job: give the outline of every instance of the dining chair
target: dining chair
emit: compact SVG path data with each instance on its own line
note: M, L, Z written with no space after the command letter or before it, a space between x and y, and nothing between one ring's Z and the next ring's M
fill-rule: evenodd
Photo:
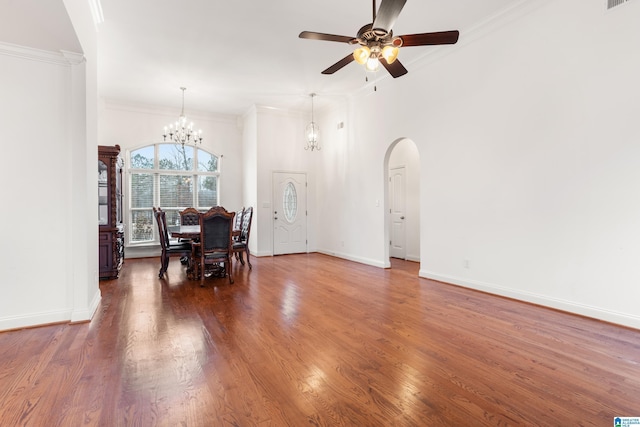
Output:
M161 244L161 267L159 271L159 278L162 278L166 272L168 267L170 257L174 256L178 257L190 256L192 251L191 243L187 242L179 242L175 244L170 243L166 220L166 214L162 209L153 207L154 216L155 216L158 227L160 244Z
M237 211L234 220L233 228L234 240L237 240L237 235L238 237L241 231L242 221L242 220L244 213L244 206L243 208Z
M246 253L248 266L252 270L252 266L250 262L249 239L251 227L253 208L249 207L244 210L240 234L235 242L234 240L232 247L232 251L239 259L240 262L244 267L245 263L243 258L243 253Z
M179 212L180 217L181 225L199 225L199 218L200 212L196 209L192 207L189 207Z
M222 207L218 206L212 208L205 213L200 214L199 218L200 230L200 237L199 242L192 243L192 255L202 286L204 285L205 274L210 273L223 278L226 273L231 284L234 283L232 275L232 231L235 212L229 212ZM206 266L211 266L208 271Z
M180 224L190 226L199 224L199 218L200 212L196 209L192 207L189 207L179 212L180 220ZM180 260L183 265L187 265L189 261L189 257L181 257ZM187 242L191 243L193 239L180 238L179 241L182 242Z

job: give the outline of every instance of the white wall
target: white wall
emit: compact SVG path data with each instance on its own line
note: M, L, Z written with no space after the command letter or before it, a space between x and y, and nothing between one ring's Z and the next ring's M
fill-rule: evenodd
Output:
M89 319L99 299L97 292L97 276L91 275L97 268L97 257L91 262L81 258L80 266L76 268L78 251L75 245L77 236L85 234L88 199L86 189L74 194L74 180L86 181L86 164L75 165L73 153L79 144L85 144L85 119L77 113L84 110L85 71L79 57L0 44L0 79L4 82L0 102L0 114L4 138L3 151L4 163L0 171L0 178L4 184L0 191L6 207L0 211L0 222L6 226L3 234L4 250L0 259L0 270L3 277L0 287L0 330L53 322Z
M316 164L318 160L318 153L304 150L304 130L309 116L300 112L282 110L257 106L245 116L245 145L255 146L256 154L256 171L248 170L244 172L247 180L255 179L256 199L254 207L254 221L252 225L251 238L255 240L256 247L251 249L256 256L267 256L273 254L273 220L272 177L274 171L302 172L307 174L307 210L309 214L307 220L308 251L315 251L315 227L316 215L315 194ZM255 184L246 184L251 188Z
M258 200L258 181L257 176L258 166L257 141L258 143L257 116L257 111L255 105L243 116L242 143L242 155L243 159L242 163L243 179L243 207L253 207L253 216L249 241L249 249L252 254L259 255L257 241L261 231L257 219L259 207Z
M401 108L408 100L392 101L401 105L389 105L378 81L378 91L367 91L359 97L336 101L333 109L320 115L319 124L324 131L322 158L317 170L322 171L322 180L318 180L318 251L379 267L388 267L388 235L385 231L386 196L388 189L384 159L390 145L408 134L398 132L400 128L388 134L389 127L395 127L395 119L388 120L387 110ZM338 130L337 123L344 123L344 127Z
M321 119L332 122L337 114L349 124L348 142L335 132L331 150L323 151L323 175L341 178L341 182L319 181L320 206L328 215L329 197L339 202L351 226L338 224L340 238L345 240L344 250L335 235L321 237L320 248L374 265L384 265L384 211L375 204L384 195L384 155L391 142L407 136L417 144L421 161L421 275L640 328L640 317L636 302L640 296L640 269L636 268L640 253L640 173L640 131L636 118L640 105L640 60L637 53L640 47L640 2L631 2L607 12L603 1L562 0L529 2L476 33L461 33L459 45L442 47L421 63L406 64L410 73L401 78L378 81L378 91L366 90ZM333 216L319 215L319 230L333 228Z
M96 29L88 2L84 0L64 0L64 5L84 54L84 64L73 65L71 78L73 83L71 87L72 107L70 113L73 124L72 147L70 151L72 166L72 201L70 205L73 219L72 231L69 236L72 245L71 250L73 264L68 267L72 274L73 302L72 321L81 321L90 319L97 308L101 298L98 282L98 236L96 230L95 202L98 196L95 181L95 160L97 156L97 110L98 106L97 83L98 62L97 57L97 38ZM64 53L68 60L74 57L73 53Z

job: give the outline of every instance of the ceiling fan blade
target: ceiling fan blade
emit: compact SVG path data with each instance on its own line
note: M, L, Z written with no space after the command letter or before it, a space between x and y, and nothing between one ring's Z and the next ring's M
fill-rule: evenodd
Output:
M340 42L348 43L354 40L354 37L343 36L339 35L335 35L308 31L304 31L299 34L299 38L317 40Z
M381 4L372 26L373 30L380 29L388 33L390 32L407 0L382 0Z
M407 74L408 70L401 64L399 60L396 59L392 64L388 64L385 58L380 58L380 62L389 73L395 78L399 77L403 75Z
M452 31L436 32L406 35L399 36L403 40L402 47L416 46L431 45L454 44L458 41L459 31L456 30Z
M322 74L332 74L339 70L350 63L355 60L354 59L353 54L349 54L334 64L323 71L322 70Z

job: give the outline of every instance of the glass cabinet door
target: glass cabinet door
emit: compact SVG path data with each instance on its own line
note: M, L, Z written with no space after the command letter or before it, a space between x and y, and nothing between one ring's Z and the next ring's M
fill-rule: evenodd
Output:
M116 196L115 200L116 206L116 224L121 224L123 221L122 215L123 203L122 178L122 168L119 162L116 173Z
M108 189L108 169L106 164L100 160L98 160L98 201L99 225L105 225L109 223L109 212Z

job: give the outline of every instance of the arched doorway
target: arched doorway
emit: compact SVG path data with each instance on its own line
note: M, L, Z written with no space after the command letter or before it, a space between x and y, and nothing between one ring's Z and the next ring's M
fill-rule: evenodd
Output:
M391 268L391 258L397 258L411 261L420 262L420 160L418 148L414 142L407 138L399 138L390 145L385 156L384 165L385 187L385 267Z

